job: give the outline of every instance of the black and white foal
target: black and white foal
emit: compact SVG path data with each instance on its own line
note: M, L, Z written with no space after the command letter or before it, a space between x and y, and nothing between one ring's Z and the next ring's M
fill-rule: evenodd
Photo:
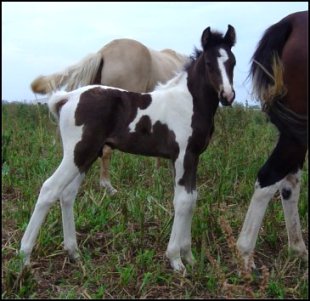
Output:
M69 92L59 92L53 95L49 101L49 109L58 119L63 145L63 160L52 176L46 180L42 187L32 216L21 243L21 251L24 255L24 263L29 265L31 252L40 228L51 205L59 198L61 204L64 238L64 246L71 258L77 258L78 252L73 212L73 203L85 173L99 156L104 145L129 153L167 158L172 160L174 168L174 203L175 214L171 235L166 254L174 270L185 270L181 257L188 263L192 264L194 260L191 249L191 222L197 196L196 187L196 173L199 156L207 147L214 129L213 118L220 101L224 105L231 105L235 96L232 84L235 61L231 48L235 43L235 29L229 25L225 35L211 31L209 27L204 30L201 39L203 51L198 51L183 71L174 78L151 93L136 93L100 85L88 86Z

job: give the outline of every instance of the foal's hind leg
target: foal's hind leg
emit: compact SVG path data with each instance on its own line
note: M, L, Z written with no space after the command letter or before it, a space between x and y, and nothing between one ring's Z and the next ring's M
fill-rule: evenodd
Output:
M62 212L63 231L64 237L64 249L68 251L69 256L73 261L79 257L78 250L76 235L74 219L73 207L76 196L79 188L84 178L85 174L79 174L64 190L60 197L60 201Z
M101 162L100 179L100 185L106 188L108 193L111 195L114 195L117 191L112 185L110 181L109 172L109 165L111 158L112 153L112 149L107 145L103 146Z
M298 210L298 203L300 192L300 176L301 172L299 170L297 173L291 174L286 177L281 186L280 190L281 194L281 198L285 216L285 220L287 229L289 246L290 249L298 254L303 260L308 261L308 251L305 245L302 235L301 231L300 220Z
M22 239L21 243L21 247L20 251L24 256L24 264L26 265L30 263L30 256L33 248L41 226L51 206L56 200L60 198L64 190L72 181L79 173L78 168L73 164L72 158L68 158L64 157L60 165L51 177L46 180L41 188L40 192L35 208L25 232Z

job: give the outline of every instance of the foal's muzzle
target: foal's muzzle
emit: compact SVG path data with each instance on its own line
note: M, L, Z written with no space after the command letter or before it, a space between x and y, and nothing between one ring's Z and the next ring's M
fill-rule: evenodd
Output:
M220 92L219 99L222 105L225 106L231 106L231 105L233 102L235 98L235 92L233 89L228 93L223 90Z

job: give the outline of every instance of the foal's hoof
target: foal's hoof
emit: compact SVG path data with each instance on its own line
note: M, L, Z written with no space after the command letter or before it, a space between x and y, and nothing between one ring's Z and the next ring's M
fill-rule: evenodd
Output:
M181 258L176 258L174 259L169 259L170 263L171 266L174 272L176 272L180 273L184 275L186 274L186 269L184 265L181 260Z
M117 192L117 190L115 188L111 187L106 189L108 190L107 191L110 196L112 196L116 194Z
M78 251L70 252L68 250L68 255L70 262L74 263L80 260L80 255Z
M309 259L308 254L308 250L306 250L298 254L300 258L301 258L303 262L308 263Z
M30 254L26 254L25 252L21 250L19 253L19 258L20 256L22 268L25 268L30 266Z
M298 249L289 248L288 252L289 256L296 257L300 258L301 260L304 264L308 264L308 259L309 261L308 254L308 250L306 249L302 250Z
M243 259L242 265L238 271L238 275L241 276L243 274L248 275L246 274L251 274L258 275L259 273L259 272L255 264L253 259L249 260L249 257L247 256L246 255Z
M191 252L185 256L184 257L184 261L185 259L186 263L193 267L196 263L196 259L194 257Z

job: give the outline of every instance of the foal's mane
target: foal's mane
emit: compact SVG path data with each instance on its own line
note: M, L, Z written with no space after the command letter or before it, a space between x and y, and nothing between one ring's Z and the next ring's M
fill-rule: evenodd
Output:
M154 91L162 90L171 88L175 86L179 83L181 79L183 74L184 74L184 70L181 71L175 74L175 76L171 79L164 83L158 83L155 88Z
M203 52L203 50L201 50L196 47L194 47L193 55L192 53L190 56L188 62L184 65L182 71L178 73L177 73L175 77L163 84L159 82L155 88L155 90L160 90L172 87L178 84L182 76L183 72L187 72L189 68L199 57ZM225 38L224 38L222 33L215 31L214 30L208 39L207 48L212 47L219 45L225 44Z

